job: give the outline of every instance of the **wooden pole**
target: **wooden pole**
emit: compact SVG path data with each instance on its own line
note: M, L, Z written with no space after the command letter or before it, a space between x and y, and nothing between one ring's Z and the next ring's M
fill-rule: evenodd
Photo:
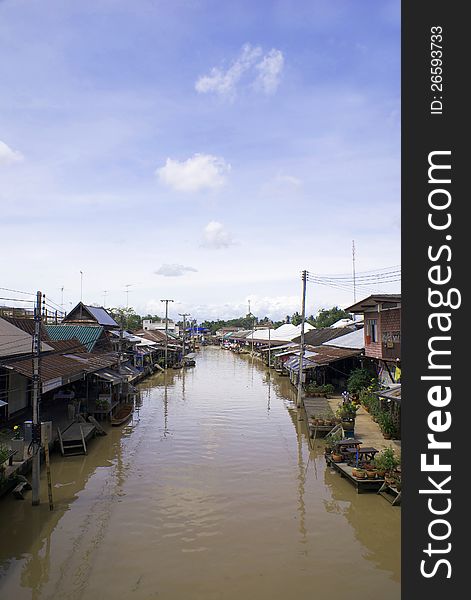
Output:
M53 501L52 488L51 471L50 467L49 444L48 436L45 430L44 439L45 460L46 464L47 482L48 487L49 507L51 512L54 508Z
M33 370L32 413L32 451L33 455L32 462L32 505L37 506L40 502L40 460L41 440L39 416L39 405L41 398L40 360L41 356L41 328L42 315L41 311L42 293L38 290L36 298L36 302L34 314L34 321L35 327L32 344Z
M301 336L300 344L299 365L298 381L297 394L297 399L296 406L298 409L298 417L300 414L299 410L302 406L302 384L303 366L303 362L305 347L304 335L305 329L305 311L306 293L307 271L304 270L302 273L302 293Z

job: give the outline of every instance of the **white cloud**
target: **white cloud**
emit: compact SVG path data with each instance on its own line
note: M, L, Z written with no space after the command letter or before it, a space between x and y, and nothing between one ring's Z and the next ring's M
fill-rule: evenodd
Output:
M234 244L231 234L224 228L223 224L216 221L210 221L204 229L203 238L203 246L216 249L226 248Z
M238 56L227 70L223 70L216 67L212 68L209 75L199 77L195 84L196 91L200 93L215 93L221 96L232 98L235 94L237 85L245 74L255 77L253 84L255 90L268 94L274 93L278 87L284 63L284 57L280 50L272 49L261 59L263 52L260 46L254 47L246 43L242 48Z
M200 93L214 92L221 95L230 96L235 92L236 85L244 74L253 66L262 53L261 47L253 47L249 44L244 44L239 55L226 72L216 68L211 69L210 74L199 78L195 85L195 89Z
M188 311L196 318L214 320L221 318L227 319L240 317L246 315L248 311L248 301L250 298L250 307L252 314L260 318L267 316L274 320L283 320L286 315L291 315L296 311L300 311L300 296L263 296L251 295L245 299L232 303L190 304L182 303L179 312Z
M177 191L188 192L196 192L205 189L216 189L224 185L226 181L226 175L231 169L230 165L222 158L211 155L201 154L196 154L192 157L182 162L168 158L164 167L157 169L156 173L162 183L172 188Z
M284 58L282 52L273 48L269 53L265 55L261 62L256 65L256 70L258 71L258 75L254 85L256 89L260 89L267 94L272 94L277 90L280 80L284 64Z
M193 267L176 264L164 264L154 273L156 274L168 277L176 277L183 276L187 272L197 272L197 269L193 268Z
M13 150L4 142L0 140L0 165L6 165L11 164L17 162L21 162L23 159L23 155L18 151Z
M275 195L283 197L289 194L294 194L299 192L302 187L302 181L298 178L294 176L281 174L279 172L274 179L264 184L261 188L262 193L269 195Z

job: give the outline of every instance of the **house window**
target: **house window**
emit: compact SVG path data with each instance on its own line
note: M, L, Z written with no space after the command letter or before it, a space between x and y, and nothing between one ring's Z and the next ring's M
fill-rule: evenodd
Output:
M376 342L378 341L377 328L377 320L375 319L370 319L368 322L370 341L372 342Z

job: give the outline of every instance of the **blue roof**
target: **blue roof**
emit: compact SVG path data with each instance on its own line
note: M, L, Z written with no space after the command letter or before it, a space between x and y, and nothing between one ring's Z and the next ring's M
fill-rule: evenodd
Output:
M104 325L113 326L119 327L119 325L104 308L100 307L88 306L84 306L95 318L100 325Z
M104 330L103 326L77 325L45 325L45 329L51 341L61 341L65 340L76 339L87 348L88 353L92 351L97 341Z

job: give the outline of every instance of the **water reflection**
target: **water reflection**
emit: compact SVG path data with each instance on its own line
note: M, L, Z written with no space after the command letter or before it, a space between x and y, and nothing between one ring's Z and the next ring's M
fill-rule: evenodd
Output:
M159 597L169 599L254 598L276 600L293 596L307 598L315 591L335 598L347 592L350 600L378 597L394 600L399 599L399 511L375 495L357 495L353 487L327 469L321 451L311 448L305 421L299 421L294 407L295 391L287 379L270 372L254 358L208 347L198 355L197 368L157 374L141 384L136 404L136 414L130 428L110 428L107 436L92 441L89 456L65 458L53 454L54 511L50 513L46 502L38 508L7 498L0 501L0 596L7 598L61 598L80 599L98 595L104 600ZM41 497L48 498L44 481Z

